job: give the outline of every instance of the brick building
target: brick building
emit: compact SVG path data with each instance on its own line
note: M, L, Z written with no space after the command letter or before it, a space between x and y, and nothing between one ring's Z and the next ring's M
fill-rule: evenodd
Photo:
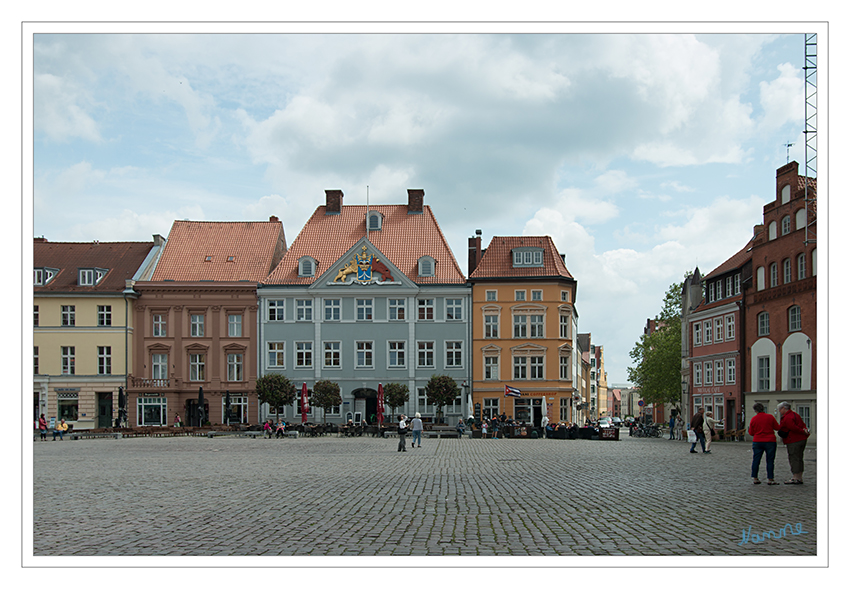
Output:
M799 176L797 162L792 162L776 170L776 199L763 207L763 224L756 226L751 251L753 275L751 284L745 284L745 330L747 371L744 386L744 406L747 417L752 417L752 404L759 400L771 411L779 401L788 401L808 425L816 439L817 341L817 295L816 202L817 180Z

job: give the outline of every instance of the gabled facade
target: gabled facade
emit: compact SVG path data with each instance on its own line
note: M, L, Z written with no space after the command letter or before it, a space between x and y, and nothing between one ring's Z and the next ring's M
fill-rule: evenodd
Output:
M744 288L752 279L752 239L745 247L701 279L702 291L706 294L696 307L690 311L687 317L691 392L691 399L685 419L686 423L700 408L713 412L714 420L723 420L726 430L736 430L744 427L743 414L744 368L743 363L746 317L743 301Z
M336 382L341 388L342 404L326 412L312 404L307 419L312 422L342 423L348 420L373 423L377 416L377 385L394 382L407 385L411 395L407 404L391 411L409 414L419 412L426 419L435 419L438 409L426 401L425 386L433 374L450 375L464 391L470 380L471 367L468 340L470 316L469 288L429 206L423 205L424 190L410 189L407 205L344 205L342 190L326 190L326 204L317 208L276 268L259 287L260 374L285 374L299 389L304 382L311 392L316 381L326 379ZM464 392L442 410L448 424L467 415L468 407ZM301 421L300 404L296 401L281 418ZM264 415L274 415L270 407L264 407Z
M42 238L34 239L34 417L44 414L48 418L64 419L77 430L112 426L118 407L118 389L126 384L127 372L132 370L132 342L134 323L131 310L136 295L128 286L149 268L161 247L162 237L154 236L154 242L102 242L84 243L50 242Z
M772 410L779 401L788 401L813 432L812 440L816 439L817 343L817 251L816 247L817 213L816 205L817 179L799 176L797 162L792 162L776 170L776 199L764 206L762 224L752 243L752 286L745 290L746 318L746 362L747 370L744 392L747 416L752 417L751 407L757 400Z
M581 397L579 382L581 375L581 357L576 348L575 339L578 327L578 315L574 307L577 285L550 237L495 237L481 254L480 237L470 238L470 284L472 288L472 327L473 401L475 414L485 416L504 413L518 421L539 426L544 414L552 421L576 421ZM519 397L506 396L506 386L520 390Z
M231 423L257 423L260 418L255 390L258 361L257 284L269 275L287 249L282 224L275 216L267 222L211 222L175 221L161 257L152 273L133 285L138 297L133 309L135 317L134 367L128 380L128 425L133 426L170 425L177 417L186 425L200 425L198 410L200 388L204 393L204 418L212 424L225 422L226 394L230 393Z

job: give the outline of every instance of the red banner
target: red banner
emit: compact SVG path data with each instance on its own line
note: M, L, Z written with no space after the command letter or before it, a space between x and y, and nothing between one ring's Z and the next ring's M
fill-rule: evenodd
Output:
M377 403L377 419L379 424L383 424L384 420L384 393L383 388L380 382L378 386Z
M301 398L301 419L302 423L306 423L308 418L307 419L307 414L310 409L308 399L308 391L306 382L304 382L302 387Z

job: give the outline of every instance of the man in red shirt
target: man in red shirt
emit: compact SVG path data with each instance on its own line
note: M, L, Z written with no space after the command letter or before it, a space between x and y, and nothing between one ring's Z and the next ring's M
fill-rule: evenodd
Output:
M780 421L779 434L786 447L792 474L792 478L786 481L785 484L803 484L802 476L803 470L803 456L807 440L810 434L809 430L799 415L791 410L790 404L782 401L777 408L781 417Z
M755 403L753 408L756 413L750 421L748 432L753 438L753 458L751 470L751 475L753 479L753 485L762 483L758 478L758 473L762 455L766 453L766 464L769 486L779 484L774 481L774 463L776 451L776 440L774 432L780 427L773 415L764 412L764 406L760 403Z

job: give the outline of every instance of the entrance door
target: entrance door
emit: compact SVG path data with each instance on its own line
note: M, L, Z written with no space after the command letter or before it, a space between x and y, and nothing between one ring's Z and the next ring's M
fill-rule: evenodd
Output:
M112 427L113 420L112 392L107 393L97 393L98 401L98 415L97 428L107 428Z
M534 399L532 409L533 410L532 417L534 427L540 427L542 419L542 403L540 399Z
M367 423L371 424L377 420L377 398L367 398L365 406L366 410L364 416Z
M737 429L736 424L735 399L731 399L726 402L725 428L723 429L730 430Z

